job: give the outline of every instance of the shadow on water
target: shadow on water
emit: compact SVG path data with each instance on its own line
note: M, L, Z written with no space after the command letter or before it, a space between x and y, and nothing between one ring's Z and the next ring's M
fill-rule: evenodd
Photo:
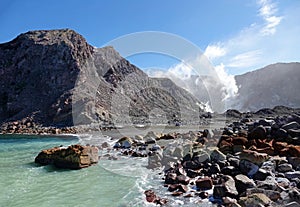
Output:
M73 170L69 169L57 168L56 166L52 165L43 165L33 162L28 162L30 163L26 163L25 166L29 168L40 168L47 172L68 172Z

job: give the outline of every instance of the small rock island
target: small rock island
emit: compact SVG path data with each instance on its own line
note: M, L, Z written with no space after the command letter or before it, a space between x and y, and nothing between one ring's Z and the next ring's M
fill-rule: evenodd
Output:
M76 145L72 145L67 147L56 147L48 149L42 150L35 159L35 163L37 163L43 165L47 165L52 164L56 167L60 168L73 169L79 169L88 167L97 163L98 163L98 148L94 146L84 146L77 144Z

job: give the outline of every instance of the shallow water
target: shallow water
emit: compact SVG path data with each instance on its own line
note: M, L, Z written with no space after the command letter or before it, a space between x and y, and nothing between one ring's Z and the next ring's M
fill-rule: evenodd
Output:
M172 197L163 186L162 175L158 175L161 170L153 171L146 168L147 162L147 158L136 158L120 156L118 160L109 160L102 156L109 152L100 150L99 155L101 158L98 164L81 170L64 170L55 168L52 166L39 166L34 163L34 159L41 150L50 148L62 145L66 146L77 143L85 145L89 144L98 146L107 141L112 145L120 136L133 136L137 134L145 135L149 129L134 129L125 127L121 129L105 132L96 132L74 136L46 136L18 135L0 135L0 207L13 207L24 206L28 207L39 206L46 207L51 206L98 207L153 206L155 205L146 202L143 193L146 189L152 189L161 197L166 197L169 201L166 206L195 206L194 200L198 200L200 198L179 199ZM194 131L198 129L193 127L168 128L164 126L155 126L152 130L160 133L174 131L186 132L192 130ZM198 206L212 206L206 201L195 204ZM119 152L112 152L116 154Z
M63 170L48 166L39 166L34 163L35 156L43 149L61 145L68 145L80 142L79 138L71 137L49 137L45 136L41 137L33 136L7 136L1 135L0 138L0 187L1 191L0 196L0 206L46 206L135 206L143 206L142 190L139 184L143 184L142 176L145 180L144 170L130 172L125 169L130 167L130 162L119 161L115 162L107 160L100 161L98 165L79 170ZM127 173L118 173L122 167ZM138 169L140 166L134 166Z

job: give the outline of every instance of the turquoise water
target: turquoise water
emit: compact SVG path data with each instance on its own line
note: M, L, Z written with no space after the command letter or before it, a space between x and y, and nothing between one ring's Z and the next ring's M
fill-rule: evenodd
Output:
M65 170L57 169L51 166L39 166L34 163L34 159L39 152L43 149L61 145L68 145L82 142L77 137L68 137L8 136L0 135L0 207L10 207L51 206L85 206L145 206L142 191L142 185L147 185L147 175L142 175L147 171L141 166L135 166L138 162L133 159L129 161L123 160L113 162L109 160L100 160L98 165L79 170Z

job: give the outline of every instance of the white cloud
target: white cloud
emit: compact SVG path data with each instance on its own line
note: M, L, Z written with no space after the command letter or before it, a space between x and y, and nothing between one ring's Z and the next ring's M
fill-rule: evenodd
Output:
M216 45L208 45L206 49L205 50L204 55L210 60L224 56L226 53L226 49Z
M205 50L204 55L216 65L215 71L219 78L221 83L221 93L230 108L230 103L238 92L238 88L235 82L234 76L229 74L239 74L263 67L269 64L280 62L291 62L300 61L300 55L298 45L300 45L300 26L298 22L300 15L299 11L300 7L300 1L280 9L281 16L279 13L279 8L272 0L262 0L257 1L258 11L258 16L261 17L260 21L255 22L239 31L235 35L228 39L214 43L210 43ZM183 64L179 64L170 68L164 73L164 77L168 77L177 83L183 82L187 83L192 72L190 68L186 68ZM206 82L206 87L212 88L216 85L220 86L208 79L201 81ZM197 91L199 86L197 79L193 89L191 86L185 87L189 91ZM153 75L161 78L163 72ZM198 94L201 100L207 101L202 96ZM196 69L202 67L195 67L197 64L190 64Z
M257 2L260 7L259 11L259 15L264 19L265 23L266 24L262 27L261 32L264 35L271 35L275 33L276 32L276 28L280 23L283 17L281 16L276 16L277 8L275 3L271 2L271 0L260 0Z
M230 59L228 65L227 63L227 67L233 67L237 68L244 67L249 67L253 65L254 63L258 63L260 60L260 55L262 54L260 50L253 50L255 51L251 51L239 54Z

